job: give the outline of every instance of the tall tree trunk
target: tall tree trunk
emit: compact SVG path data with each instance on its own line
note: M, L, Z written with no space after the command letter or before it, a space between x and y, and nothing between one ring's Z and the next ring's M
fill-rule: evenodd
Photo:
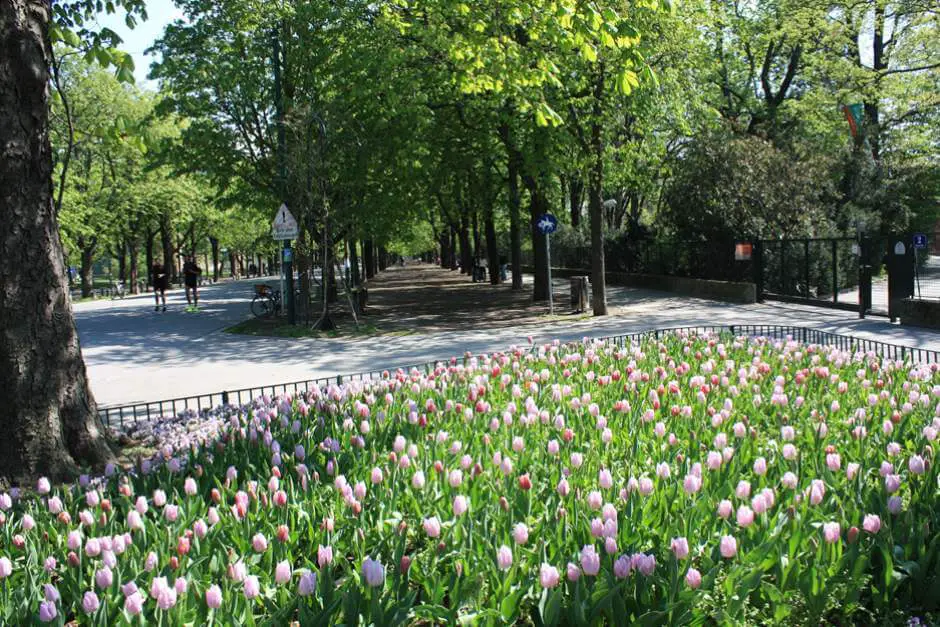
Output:
M81 252L81 265L80 269L82 297L86 298L92 295L93 283L93 258L95 247L95 243L80 246Z
M135 294L139 293L138 286L138 258L139 250L137 237L135 236L127 239L127 247L129 259L129 273L128 280L130 293Z
M351 285L356 286L360 285L359 264L359 257L357 247L357 241L351 238L348 242L350 263Z
M460 228L458 232L458 236L460 247L460 269L462 274L471 274L473 265L473 253L471 248L470 235L466 215L461 220Z
M593 312L595 316L607 315L605 253L604 248L603 201L604 147L602 133L602 113L605 77L604 64L599 65L594 87L591 127L591 139L592 161L590 175L589 207L590 215L591 243L592 249L591 256Z
M230 251L229 254L230 273L232 277L237 276L236 261L236 255L234 251Z
M89 386L69 299L67 278L52 198L52 152L49 139L48 108L50 3L38 0L5 0L0 3L0 145L0 388L3 392L3 408L0 412L0 481L29 482L42 474L56 481L72 478L80 465L100 465L113 457Z
M504 122L500 128L500 135L507 152L508 189L510 222L510 255L513 290L521 290L523 286L521 262L521 227L520 223L521 199L519 184L520 170L520 155L516 148L509 124Z
M366 279L372 279L375 275L374 248L372 240L363 240L363 250Z
M387 251L383 245L378 245L378 255L379 271L383 271L387 269L388 263L388 255Z
M174 249L172 239L172 228L167 215L162 215L160 221L160 228L161 244L163 259L163 265L171 281L175 284L177 277L176 264L174 256Z
M220 277L219 250L219 239L210 236L209 239L211 247L212 261L212 275L214 281L218 281Z
M493 208L491 204L486 210L484 222L484 226L487 257L487 263L490 275L489 279L491 284L496 285L500 284L499 253L493 213Z
M119 265L118 280L122 282L126 282L127 256L126 241L121 241L119 245L119 250L118 259Z
M474 210L472 216L473 251L473 255L474 259L482 259L481 244L481 235L479 227L478 215L478 211Z
M569 203L571 226L577 228L580 224L583 200L584 186L583 181L579 175L570 179L568 190L569 196Z
M456 227L452 226L450 228L450 261L449 270L458 270L458 258L457 254L458 240L458 236Z
M440 261L439 265L443 269L449 268L449 229L443 228L438 237L440 249Z
M529 214L530 220L530 234L532 239L534 272L533 301L540 301L549 300L549 287L547 274L548 270L548 263L545 236L541 234L536 225L538 218L548 210L548 202L538 181L534 176L526 175L524 179L530 194Z
M153 282L152 268L154 260L154 240L156 233L148 230L146 234L145 245L145 257L147 277L147 285L152 288Z

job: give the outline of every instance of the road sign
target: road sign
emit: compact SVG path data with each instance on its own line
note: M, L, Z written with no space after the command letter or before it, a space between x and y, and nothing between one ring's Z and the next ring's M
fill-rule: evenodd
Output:
M923 249L927 248L927 244L928 242L926 234L922 233L917 233L913 235L913 245L915 249Z
M282 203L272 224L272 234L274 240L290 240L297 239L299 232L298 223L286 205Z
M549 213L544 213L536 220L536 226L541 234L548 235L554 233L557 229L558 222L556 217Z

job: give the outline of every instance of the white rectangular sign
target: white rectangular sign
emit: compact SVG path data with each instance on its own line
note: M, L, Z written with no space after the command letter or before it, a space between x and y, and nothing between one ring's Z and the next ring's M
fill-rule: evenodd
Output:
M272 224L272 234L274 240L290 240L297 239L299 232L298 224L296 220L285 204L282 204Z

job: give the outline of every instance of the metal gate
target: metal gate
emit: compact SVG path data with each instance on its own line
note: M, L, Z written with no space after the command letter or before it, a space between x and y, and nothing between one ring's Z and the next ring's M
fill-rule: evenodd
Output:
M859 312L860 318L870 314L896 317L894 302L914 295L914 278L915 260L911 235L884 238L819 238L760 240L756 243L754 254L754 276L759 300L766 299L817 305Z

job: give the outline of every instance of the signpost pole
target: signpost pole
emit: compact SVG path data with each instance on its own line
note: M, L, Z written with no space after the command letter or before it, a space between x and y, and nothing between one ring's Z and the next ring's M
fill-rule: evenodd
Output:
M282 292L284 304L287 312L288 324L294 325L296 321L294 295L293 283L292 254L291 240L284 240L284 245L282 253L283 256L282 263L285 279L285 291Z
M550 235L547 231L545 235L546 243L547 269L547 274L549 297L550 315L554 315L553 306L553 291L552 284L551 265L550 242Z

